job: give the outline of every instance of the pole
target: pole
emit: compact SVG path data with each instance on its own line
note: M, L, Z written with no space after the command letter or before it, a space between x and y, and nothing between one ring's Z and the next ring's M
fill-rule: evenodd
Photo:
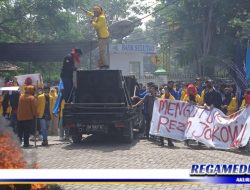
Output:
M37 123L38 125L37 121L38 123L37 118L35 115L35 136L34 134L35 139L34 144L35 144L35 148L37 148L37 142L36 144L37 138L37 134L36 136L37 130ZM35 93L38 98L38 93L37 95L38 91L38 79L36 82L36 86L35 90L36 92Z
M88 69L92 70L92 46L93 46L92 42L90 42L91 44L90 59L90 68Z

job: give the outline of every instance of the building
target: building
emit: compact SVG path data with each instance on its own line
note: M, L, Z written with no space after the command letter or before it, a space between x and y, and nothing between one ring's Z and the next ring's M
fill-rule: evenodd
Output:
M157 68L151 61L151 57L156 54L156 46L152 44L111 44L109 48L110 58L110 69L118 70L122 70L123 75L135 75L138 80L138 82L145 83L151 81L155 82L160 83L162 82L162 78L157 76L152 75Z

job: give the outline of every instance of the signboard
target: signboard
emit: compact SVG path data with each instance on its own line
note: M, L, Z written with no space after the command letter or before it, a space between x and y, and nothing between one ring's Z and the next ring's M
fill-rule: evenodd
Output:
M150 44L111 44L110 47L110 53L137 53L150 54L154 54L156 53L156 49L154 45Z

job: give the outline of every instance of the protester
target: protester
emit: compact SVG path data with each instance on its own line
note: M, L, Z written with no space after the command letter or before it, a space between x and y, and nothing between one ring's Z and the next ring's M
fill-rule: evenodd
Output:
M224 100L222 102L221 110L222 110L224 114L229 115L230 115L236 112L237 110L237 100L235 96L234 96L231 88L225 88L224 91Z
M202 84L202 79L198 77L198 79L197 77L195 83L197 90L198 93L201 97L201 94L204 89L203 82Z
M180 82L177 82L175 86L175 88L177 95L177 99L180 100L182 95L182 90L183 90Z
M187 92L184 98L183 97L183 101L188 102L193 105L202 105L202 100L199 94L198 93L196 86L192 85L194 84L189 84L187 88ZM189 146L189 144L190 140L188 139L186 140L185 141L185 145ZM201 143L197 143L200 145L201 145Z
M174 81L168 81L167 86L169 89L172 96L177 100L179 100L178 97L178 93L175 91L174 86Z
M151 84L151 86L149 86L149 93L141 100L138 103L132 106L135 107L141 105L143 102L144 104L144 108L145 124L146 128L145 131L145 135L144 135L148 140L149 138L150 124L151 122L153 111L154 102L157 96L157 91L158 87L154 84Z
M213 81L211 80L207 80L205 84L206 84L206 87L204 95L204 105L207 109L209 105L210 108L216 107L214 108L221 109L222 101L222 99L219 93L219 92L216 91L213 86Z
M165 86L164 88L164 92L165 92L161 97L161 98L171 100L175 100L174 96L171 95L170 91L171 89L169 87ZM174 145L172 141L172 139L168 138L167 139L169 148L170 147L174 147ZM161 137L160 135L160 145L163 146L164 146L164 137Z
M3 93L3 97L2 104L3 114L2 114L6 119L10 119L11 110L10 101L10 92L8 91L4 91ZM4 86L7 87L13 86L13 82L11 81L7 78L6 80L5 78L5 82Z
M79 49L77 49L73 48L70 54L65 57L63 63L63 67L62 67L60 76L62 80L64 86L63 97L67 103L70 102L72 102L73 98L72 96L73 90L73 72L76 70L75 63L80 64L80 56L82 55L82 51Z
M136 104L141 100L143 100L146 95L150 94L149 90L152 85L154 85L154 83L153 82L149 82L148 84L147 82L147 86L146 88L142 85L144 84L138 84L140 85L136 86L136 91L135 96L131 97L132 103L132 104ZM145 136L146 126L146 119L147 115L146 111L147 109L146 104L143 104L142 113L143 113L143 117L142 126L143 126L141 131L142 131L144 135L143 138L147 137Z
M47 85L45 88L44 86L44 93L38 96L37 113L37 118L39 119L39 123L40 123L43 140L42 142L42 146L47 146L48 144L48 127L49 127L52 116L52 101L53 101L51 96L49 95L50 89Z
M17 132L17 116L18 104L20 95L19 91L12 91L12 93L10 95L10 101L9 99L11 108L10 121L10 126L16 134Z
M198 93L197 89L193 84L189 84L187 88L187 94L184 96L183 101L188 102L190 102L191 104L200 105L201 107L202 103L202 100L199 94Z
M148 92L147 93L147 89L143 88L143 84L140 83L140 84L136 86L136 91L135 95L140 98L144 98Z
M10 104L9 99L10 101L10 96L8 91L4 91L3 94L3 99L2 103L3 115L2 113L3 117L6 117L4 118L9 119L11 110L10 109Z
M18 107L17 111L18 129L18 136L20 140L20 142L21 144L24 137L24 143L23 147L29 147L29 138L31 127L32 129L33 121L34 117L36 116L37 110L36 100L34 96L34 86L28 85L30 86L25 86L24 90L24 94L21 95L19 99Z
M187 88L189 84L187 84L183 83L183 88L182 88L180 100L183 101L184 98L187 93Z
M86 13L88 17L89 16L93 18L91 20L90 22L92 26L96 31L98 38L99 56L99 62L98 64L99 68L109 68L108 62L107 59L107 54L109 39L109 34L106 18L104 11L101 6L94 6L93 11L93 12L88 11L86 10L82 7L80 7L82 11Z
M240 109L242 109L246 108L246 106L250 105L250 89L246 89L245 91L244 98L241 105Z

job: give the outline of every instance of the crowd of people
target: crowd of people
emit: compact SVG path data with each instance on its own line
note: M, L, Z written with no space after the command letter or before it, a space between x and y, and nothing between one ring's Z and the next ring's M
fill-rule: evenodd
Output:
M60 109L58 114L53 114L53 108L56 102L58 94L58 89L56 86L52 87L46 85L42 85L38 87L32 84L31 78L27 78L24 85L18 90L10 91L3 91L0 97L0 112L5 119L9 120L9 125L19 138L21 145L23 142L23 147L30 147L30 140L35 140L42 141L41 146L48 146L48 131L49 127L58 127L59 140L69 140L69 132L63 128L62 114L65 102L63 99L60 103ZM11 81L5 82L5 86L17 86Z
M159 86L150 81L145 88L142 84L138 84L135 96L132 97L132 100L136 102L133 106L134 107L138 106L143 103L143 112L145 120L145 127L144 138L150 139L150 133L149 135L151 121L153 112L153 108L154 102L156 98L160 98L172 100L178 100L188 102L198 106L202 106L206 109L211 109L215 108L219 109L226 115L230 115L245 107L250 104L250 89L245 89L245 91L238 93L235 83L225 83L221 81L214 81L209 79L204 81L200 78L196 78L194 82L188 83L181 83L172 81L168 81L166 84ZM167 138L168 146L173 147L174 145L171 139ZM160 145L164 147L164 138L160 136Z
M42 141L41 146L48 146L48 131L49 127L54 127L58 128L58 132L59 140L69 140L69 130L63 127L63 111L65 100L69 100L69 94L63 95L65 96L60 102L59 113L53 114L53 108L56 102L58 94L58 87L43 86L38 88L32 85L30 80L28 77L21 91L11 91L13 92L4 91L0 98L1 102L0 111L3 116L9 120L10 120L9 125L17 135L24 147L29 147L30 145L29 141L35 138ZM150 139L149 131L153 112L154 102L156 98L185 101L195 105L202 106L207 109L218 108L226 115L230 115L245 107L250 104L250 89L246 89L244 93L240 96L237 96L236 89L236 85L232 83L223 83L210 80L202 81L202 78L198 78L192 83L181 84L173 81L168 81L166 84L159 86L150 81L145 88L142 83L137 85L135 96L131 97L134 102L133 108L142 104L143 104L143 112L145 125L144 138ZM168 146L173 148L174 144L172 139L167 138ZM160 145L164 147L164 138L160 136ZM14 86L13 82L7 82L5 86ZM71 83L69 87L73 87Z

